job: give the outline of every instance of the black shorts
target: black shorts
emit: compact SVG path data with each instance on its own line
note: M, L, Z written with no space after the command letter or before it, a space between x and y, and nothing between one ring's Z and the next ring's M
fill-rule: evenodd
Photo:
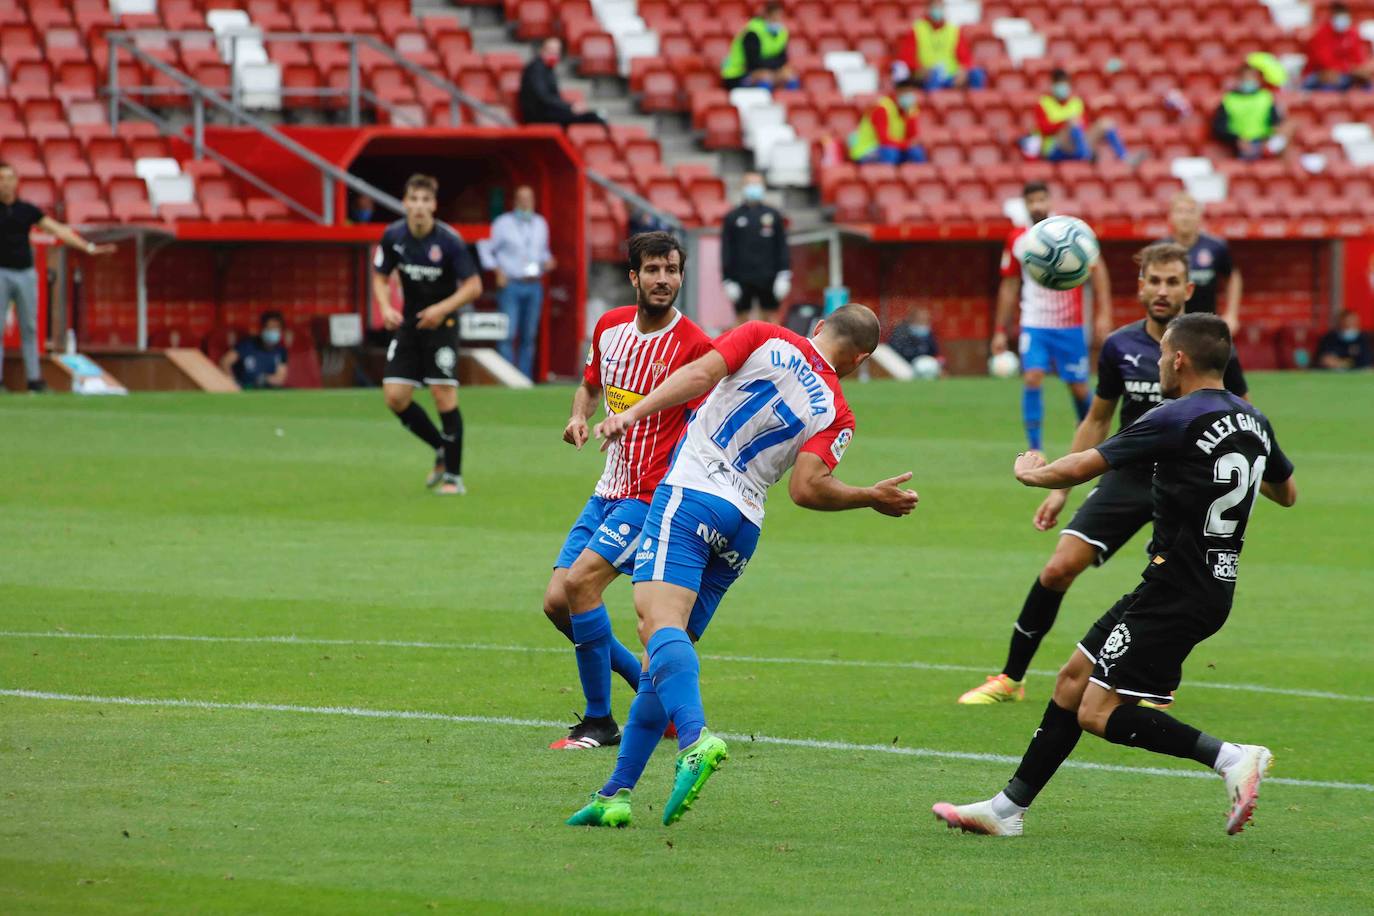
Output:
M1183 663L1194 647L1218 631L1229 615L1229 610L1210 607L1165 583L1146 579L1134 592L1125 596L1095 623L1078 645L1078 649L1093 663L1092 682L1125 696L1166 701L1180 683Z
M1132 470L1110 470L1100 478L1061 533L1077 537L1097 549L1095 565L1102 565L1142 528L1151 524L1153 516L1152 476Z
M740 283L741 293L739 300L734 305L736 313L741 315L750 313L756 300L761 309L766 312L774 312L778 310L779 303L773 292L771 283L765 284Z
M412 327L403 327L397 331L387 351L387 360L383 383L404 383L415 387L434 386L458 386L457 371L459 347L459 338L456 320L451 315L439 329L423 330Z

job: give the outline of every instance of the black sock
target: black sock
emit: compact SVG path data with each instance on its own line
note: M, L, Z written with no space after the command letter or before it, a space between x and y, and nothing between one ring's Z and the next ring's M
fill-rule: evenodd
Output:
M1004 792L1016 804L1027 808L1061 765L1071 754L1082 733L1075 711L1065 710L1050 699L1040 725L1033 737L1014 776Z
M1054 623L1065 593L1052 590L1042 584L1037 577L1026 598L1012 634L1007 661L1002 672L1015 681L1023 681L1027 669L1042 640Z
M432 448L437 450L444 444L441 435L424 409L412 401L405 409L395 413L402 425Z
M1158 753L1197 761L1209 767L1214 766L1221 748L1221 741L1171 717L1162 711L1134 705L1120 705L1113 711L1107 722L1104 737L1112 743L1143 748Z
M453 410L440 413L440 417L443 428L443 444L445 468L447 473L461 476L463 437L463 424L460 410L456 406Z

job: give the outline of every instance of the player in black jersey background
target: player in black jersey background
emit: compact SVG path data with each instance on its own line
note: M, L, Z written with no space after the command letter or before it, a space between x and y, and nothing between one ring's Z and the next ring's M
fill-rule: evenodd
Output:
M438 183L433 177L416 174L407 179L403 201L406 217L387 226L373 260L372 289L387 329L395 333L388 350L383 386L386 403L403 425L434 450L435 464L426 484L445 496L465 493L461 472L463 425L456 392L459 338L456 312L482 295L481 277L464 241L453 228L435 220ZM422 408L412 400L415 390L428 385L444 431L439 431ZM391 305L389 275L399 270L403 301L400 312Z
M1261 781L1273 759L1265 746L1227 743L1177 720L1160 710L1139 706L1139 699L1166 699L1180 681L1183 662L1195 646L1218 631L1229 616L1248 520L1258 494L1288 508L1297 500L1292 465L1279 446L1270 422L1254 406L1223 388L1222 376L1231 356L1230 332L1221 317L1201 313L1175 318L1161 339L1160 394L1175 400L1159 405L1097 448L1078 451L1047 465L1039 454L1018 455L1014 475L1026 486L1064 488L1101 476L1109 470L1141 465L1153 465L1154 540L1141 584L1094 624L1060 672L1053 696L1012 781L991 800L960 806L939 802L932 810L949 826L987 835L1020 835L1024 813L1070 753L1085 730L1115 743L1198 761L1223 777L1230 801L1226 831L1237 834L1252 816Z
M1054 623L1064 597L1076 578L1091 566L1103 564L1152 520L1151 468L1143 467L1108 471L1094 487L1060 535L1055 551L1035 579L1014 625L1004 669L958 697L961 705L983 705L1024 700L1024 677L1035 653ZM1125 429L1162 401L1158 368L1159 342L1168 324L1183 311L1194 292L1186 249L1172 243L1156 243L1138 252L1138 297L1147 317L1109 334L1099 355L1096 392L1087 416L1076 430L1070 451L1078 452L1100 445L1110 435L1112 418L1120 403L1119 429ZM1039 531L1054 529L1071 491L1067 488L1050 491L1034 514L1033 524ZM1247 393L1235 359L1230 360L1224 379L1227 389L1243 397Z

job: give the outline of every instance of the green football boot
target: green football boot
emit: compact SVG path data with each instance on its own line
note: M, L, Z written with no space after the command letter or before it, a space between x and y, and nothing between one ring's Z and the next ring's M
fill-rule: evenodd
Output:
M614 796L608 798L597 793L592 794L590 803L575 813L566 821L566 825L575 826L625 827L631 824L631 790L622 787Z
M728 757L728 747L723 740L704 729L697 741L679 753L677 758L673 791L665 807L663 818L664 825L670 825L679 820L695 801L709 778Z

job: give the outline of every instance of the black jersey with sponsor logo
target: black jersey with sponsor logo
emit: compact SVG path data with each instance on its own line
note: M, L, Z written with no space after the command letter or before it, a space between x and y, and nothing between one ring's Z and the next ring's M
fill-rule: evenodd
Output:
M418 312L454 294L462 282L478 272L466 244L457 231L443 223L436 221L430 233L421 239L412 235L405 219L400 219L387 226L373 260L373 268L386 276L399 269L403 300L403 311L409 325Z
M1293 466L1281 450L1268 419L1245 400L1221 389L1201 389L1177 400L1163 403L1098 447L1113 469L1154 462L1153 501L1154 523L1153 552L1143 577L1168 582L1212 608L1230 608L1248 519L1262 481L1281 484L1293 474Z
M1216 314L1220 288L1228 280L1233 270L1233 264L1227 241L1203 232L1188 250L1191 281L1195 284L1194 293L1186 305L1186 313L1206 312ZM1171 237L1160 241L1175 242Z

